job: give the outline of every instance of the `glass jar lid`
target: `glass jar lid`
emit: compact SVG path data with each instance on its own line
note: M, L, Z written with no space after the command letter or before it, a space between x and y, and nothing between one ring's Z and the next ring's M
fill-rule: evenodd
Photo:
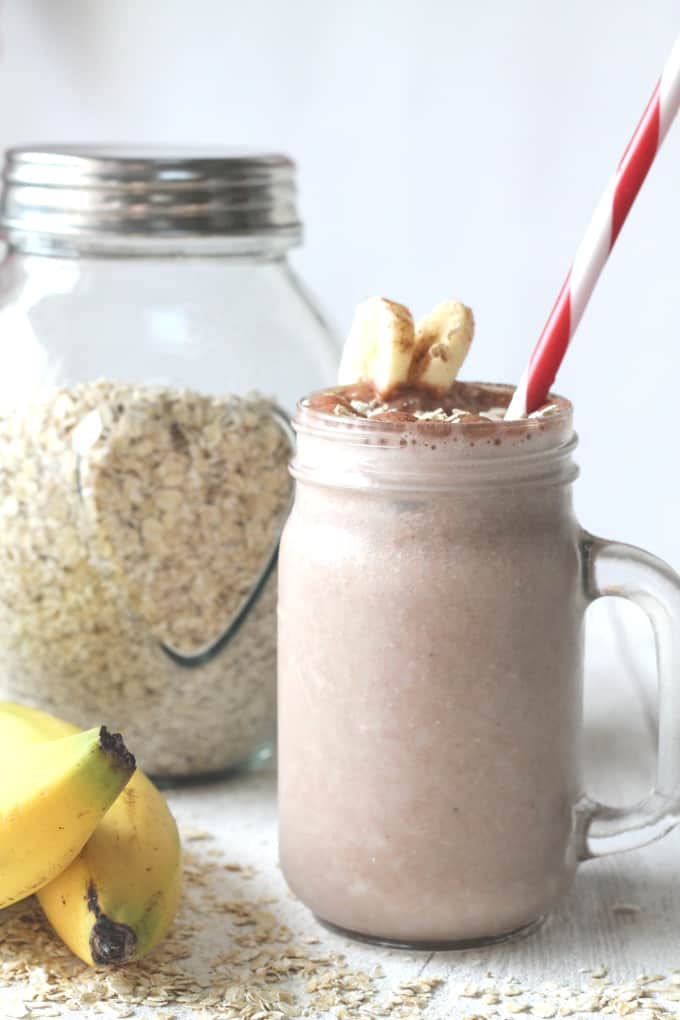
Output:
M194 152L161 148L71 145L45 146L14 147L6 152L0 208L0 228L4 236L24 250L32 250L30 236L44 238L37 248L60 247L59 240L74 248L91 244L115 247L124 238L225 238L274 237L290 246L301 241L302 229L296 206L296 164L284 154L235 150Z

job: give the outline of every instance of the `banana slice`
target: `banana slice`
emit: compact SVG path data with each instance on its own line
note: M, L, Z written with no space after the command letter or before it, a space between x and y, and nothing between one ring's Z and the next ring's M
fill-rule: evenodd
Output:
M443 393L448 390L454 381L470 347L474 331L474 322L472 310L457 300L447 300L437 305L434 310L417 324L416 341L408 382L413 385L424 386Z
M338 378L339 384L349 384L359 381L372 382L380 396L385 397L408 379L415 342L414 324L410 311L404 306L382 297L371 297L357 306L353 323L343 349Z

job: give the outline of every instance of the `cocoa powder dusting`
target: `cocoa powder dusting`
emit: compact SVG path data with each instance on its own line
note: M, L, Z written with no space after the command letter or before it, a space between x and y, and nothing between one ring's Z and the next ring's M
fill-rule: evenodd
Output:
M381 396L371 382L364 381L330 388L313 394L302 402L302 408L324 415L354 418L360 421L388 424L414 424L420 433L442 435L449 431L451 425L475 426L477 436L482 437L477 428L486 427L490 432L495 432L501 422L504 429L523 427L521 423L502 421L514 390L509 386L456 381L444 394L422 386L399 386L387 399ZM546 403L531 417L544 418L567 411L570 403L565 399L551 394Z

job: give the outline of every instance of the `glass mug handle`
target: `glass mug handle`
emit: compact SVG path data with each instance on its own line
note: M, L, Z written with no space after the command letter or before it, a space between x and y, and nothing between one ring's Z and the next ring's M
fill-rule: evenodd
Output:
M658 676L659 712L657 766L655 784L650 794L638 803L626 808L613 808L585 798L581 803L581 839L578 847L579 859L584 860L647 845L669 833L680 821L680 578L665 562L638 548L623 543L606 541L582 531L581 546L585 592L590 602L605 596L623 597L643 609L651 623L654 636Z

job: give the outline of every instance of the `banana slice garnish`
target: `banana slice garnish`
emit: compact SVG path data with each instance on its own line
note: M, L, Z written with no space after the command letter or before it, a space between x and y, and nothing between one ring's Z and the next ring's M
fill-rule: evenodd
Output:
M415 344L415 333L412 315L408 308L382 297L371 297L357 306L353 323L344 346L338 377L339 384L349 384L360 381L371 382L380 396L385 397L408 380Z
M474 320L472 310L457 300L447 300L439 304L417 324L415 346L408 381L411 385L424 387L444 393L449 389L454 381L471 345L474 331Z
M378 395L384 399L400 386L406 384L444 394L454 382L471 345L474 331L474 320L472 310L457 300L447 300L440 303L415 326L409 308L382 297L371 297L358 305L350 332L344 346L337 382L343 385L361 381L373 384Z

